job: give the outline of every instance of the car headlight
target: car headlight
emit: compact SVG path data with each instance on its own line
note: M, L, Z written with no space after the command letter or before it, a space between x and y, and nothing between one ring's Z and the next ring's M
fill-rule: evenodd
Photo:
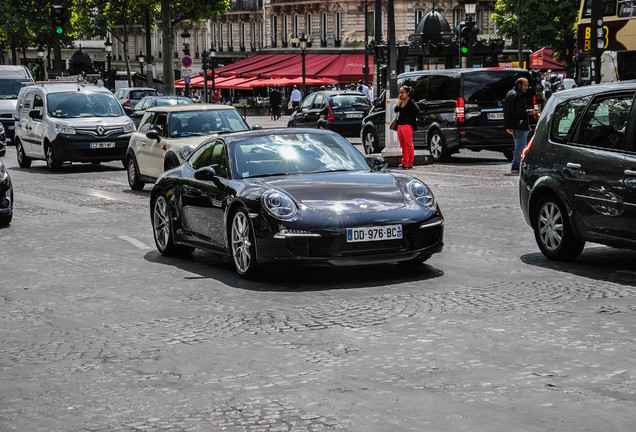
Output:
M0 122L0 134L4 133L4 128L2 124Z
M70 125L63 123L56 123L55 128L58 133L70 135L76 134L76 131L74 127Z
M408 185L408 190L411 195L418 203L424 207L429 208L434 207L435 203L435 199L433 194L430 190L424 183L419 180L411 180Z
M1 181L5 180L8 175L8 173L4 164L0 159L0 181Z
M126 121L123 126L123 132L126 133L134 132L136 129L133 121Z
M273 216L280 219L290 219L297 213L297 207L293 200L287 195L281 192L273 190L270 190L263 194L262 199L262 203L265 210Z

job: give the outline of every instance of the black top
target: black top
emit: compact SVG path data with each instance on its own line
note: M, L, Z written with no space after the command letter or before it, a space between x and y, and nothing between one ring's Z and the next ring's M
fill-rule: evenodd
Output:
M420 112L419 108L412 98L409 98L408 102L401 108L397 104L394 109L395 112L398 113L398 125L412 125L414 131L418 128L416 127L417 121L417 116Z
M504 129L529 130L529 120L527 111L527 107L525 99L525 95L519 88L513 88L506 94L504 105Z

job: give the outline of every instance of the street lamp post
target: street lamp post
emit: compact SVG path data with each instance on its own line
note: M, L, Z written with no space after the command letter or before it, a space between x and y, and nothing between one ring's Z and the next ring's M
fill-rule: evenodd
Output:
M210 53L207 49L202 52L202 66L204 77L203 103L208 103L208 70L210 67L210 62L209 57Z
M302 68L302 91L303 97L306 96L306 65L305 61L306 51L308 40L303 32L299 40L301 50Z
M138 57L138 60L140 68L141 73L143 76L144 70L144 65L146 61L145 54L144 56L143 51L140 51L140 53Z
M40 74L40 80L45 80L45 76L43 64L44 54L44 49L41 44L38 47L37 52L38 62Z
M106 85L108 89L113 90L112 81L111 61L112 59L112 43L108 35L104 44L105 46L107 64L106 73Z
M215 83L215 76L216 58L215 60L216 53L216 49L213 44L210 49L210 52L209 65L211 69L212 85L211 89L212 101L214 101Z
M368 0L365 0L364 13L364 30L365 34L364 39L364 54L365 58L364 69L364 73L365 85L369 84L369 72L368 49L368 24L367 20L368 14Z
M477 0L465 0L464 3L466 19L465 18L466 23L465 26L467 27L465 31L468 33L468 50L465 56L465 62L464 67L472 67L472 49L473 39L472 35L474 26L475 24L474 19L476 11L477 4Z
M190 54L190 34L187 28L186 27L181 35L181 36L183 40L183 51L185 56L189 56ZM189 77L185 77L185 96L189 98Z

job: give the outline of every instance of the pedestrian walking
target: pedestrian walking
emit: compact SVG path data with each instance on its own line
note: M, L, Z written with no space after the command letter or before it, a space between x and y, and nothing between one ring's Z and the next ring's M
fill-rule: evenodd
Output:
M410 98L411 88L407 86L402 86L399 90L398 102L394 109L397 114L397 120L398 128L397 130L399 143L402 150L402 156L401 163L398 168L403 169L413 169L414 157L413 133L416 129L416 125L417 117L420 111L416 103Z
M292 110L296 110L299 105L300 105L301 99L301 93L298 89L296 85L294 85L290 97L290 101Z
M282 99L281 93L275 85L271 90L269 95L270 99L270 104L271 116L272 120L278 120L280 117L280 107Z
M507 93L504 103L504 127L508 133L512 134L515 146L511 168L511 174L518 174L520 166L521 153L527 144L527 140L529 129L529 115L535 115L535 109L528 109L526 104L525 95L529 87L529 81L525 78L518 78L515 82L514 88Z

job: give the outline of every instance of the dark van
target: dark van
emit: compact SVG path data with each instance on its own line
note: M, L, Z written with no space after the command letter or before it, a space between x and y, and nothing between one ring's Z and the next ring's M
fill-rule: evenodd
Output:
M501 151L511 161L514 148L512 136L505 131L503 124L503 104L507 92L513 88L515 80L520 77L526 77L532 86L532 81L529 71L522 69L511 69L494 68L490 69L457 69L408 72L398 76L398 87L405 85L413 88L411 95L421 109L414 138L415 149L429 149L435 161L444 161L462 148L475 151L488 150ZM385 140L385 103L383 94L374 104L374 110L364 119L361 130L362 142L366 153L376 153L382 150ZM536 104L533 87L527 93L529 108ZM536 123L536 119L532 120L532 128Z

